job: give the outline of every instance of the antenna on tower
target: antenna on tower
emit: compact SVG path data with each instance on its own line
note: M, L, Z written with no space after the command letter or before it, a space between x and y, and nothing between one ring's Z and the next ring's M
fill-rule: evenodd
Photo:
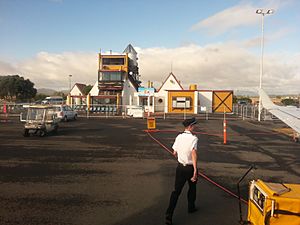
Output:
M171 60L171 73L173 73L173 62Z

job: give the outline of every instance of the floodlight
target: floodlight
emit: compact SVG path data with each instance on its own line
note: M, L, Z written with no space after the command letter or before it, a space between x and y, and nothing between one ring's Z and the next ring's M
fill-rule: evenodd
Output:
M256 12L258 14L262 14L263 12L263 10L261 9L257 9Z

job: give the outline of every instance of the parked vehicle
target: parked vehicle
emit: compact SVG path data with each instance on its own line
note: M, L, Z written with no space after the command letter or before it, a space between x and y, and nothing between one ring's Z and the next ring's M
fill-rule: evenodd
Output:
M55 106L57 117L57 118L61 120L62 121L76 120L78 115L77 111L73 110L70 106L66 105L57 105Z
M52 105L59 104L63 104L64 102L63 98L60 96L49 96L47 97L40 103L45 104L54 104Z
M36 134L42 137L43 136L50 132L57 132L59 119L58 121L55 107L46 105L33 105L28 107L28 109L24 127L24 134L22 134L26 137L30 136L30 134Z

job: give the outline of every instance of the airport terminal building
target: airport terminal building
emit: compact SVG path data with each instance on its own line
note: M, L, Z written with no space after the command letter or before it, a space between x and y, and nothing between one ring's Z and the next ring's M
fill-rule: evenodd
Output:
M138 63L137 52L130 43L121 54L105 54L99 53L99 62L97 79L87 96L82 91L85 85L76 83L71 90L68 96L67 104L74 106L85 105L88 111L99 113L105 113L109 112L115 114L122 114L130 112L130 109L136 108L146 113L176 113L196 114L201 113L231 113L233 109L233 90L205 90L197 89L197 84L191 84L187 90L183 88L175 75L171 72L166 78L160 87L157 89L153 87L152 82L148 81L147 87L141 86Z

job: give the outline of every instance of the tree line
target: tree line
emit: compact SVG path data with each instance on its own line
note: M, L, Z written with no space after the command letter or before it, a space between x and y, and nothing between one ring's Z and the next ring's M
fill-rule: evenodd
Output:
M34 83L29 80L30 79L25 79L22 77L18 75L6 75L4 76L0 76L0 98L7 100L11 100L20 101L29 100L33 99L36 95L37 94L37 90L38 89L34 88Z

